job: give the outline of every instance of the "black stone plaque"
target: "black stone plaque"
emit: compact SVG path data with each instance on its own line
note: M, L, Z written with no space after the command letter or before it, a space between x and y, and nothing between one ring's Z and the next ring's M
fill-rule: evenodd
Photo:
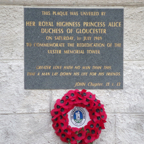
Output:
M25 49L24 50L25 58L24 56L25 65L24 63L25 73L25 89L123 89L123 9L98 9L90 8L92 9L80 8L24 8L24 15L25 39L24 45Z

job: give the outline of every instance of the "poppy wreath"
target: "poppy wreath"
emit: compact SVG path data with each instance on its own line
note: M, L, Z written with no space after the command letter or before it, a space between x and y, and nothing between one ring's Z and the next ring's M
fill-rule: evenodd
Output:
M100 100L96 99L95 95L90 92L88 92L85 90L80 91L78 90L70 90L61 98L63 99L57 99L57 100L54 106L54 108L51 112L53 125L52 123L52 125L55 131L55 132L60 138L63 142L67 142L69 144L89 144L93 142L95 140L99 138L100 134L102 129L105 129L104 124L106 121L107 116L103 105L100 102ZM73 107L79 107L84 108L88 111L90 120L87 123L84 127L72 127L69 125L68 112L71 112L69 111L75 108Z

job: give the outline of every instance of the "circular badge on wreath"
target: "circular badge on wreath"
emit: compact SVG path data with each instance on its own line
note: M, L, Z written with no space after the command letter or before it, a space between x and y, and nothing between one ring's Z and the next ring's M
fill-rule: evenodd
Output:
M70 90L61 98L63 99L57 99L56 104L55 102L54 108L51 112L53 124L52 125L55 130L55 133L60 137L63 142L66 142L70 144L86 144L91 143L95 140L99 138L102 129L105 129L104 124L106 121L107 116L104 107L105 106L100 103L100 100L96 99L95 95L90 92L86 92L86 90L78 91L80 90Z

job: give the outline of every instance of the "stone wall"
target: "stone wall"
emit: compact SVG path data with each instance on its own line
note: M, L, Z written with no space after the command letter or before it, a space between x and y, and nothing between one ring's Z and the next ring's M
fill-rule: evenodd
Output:
M67 90L25 90L24 87L24 13L23 6L27 5L32 6L67 6L92 7L105 6L107 7L124 6L124 86L123 90L90 90L91 92L96 94L98 99L100 99L105 106L108 117L105 130L103 130L100 137L94 144L144 144L144 0L102 0L100 1L92 0L39 0L0 0L0 144L63 144L55 134L53 128L52 130L50 112L57 98L61 98Z

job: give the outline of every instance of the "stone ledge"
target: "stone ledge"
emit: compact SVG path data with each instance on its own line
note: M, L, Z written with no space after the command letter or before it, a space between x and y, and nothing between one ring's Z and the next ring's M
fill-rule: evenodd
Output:
M32 0L1 0L0 4L3 5L25 5L29 6L34 5L40 5L44 6L53 5L92 5L109 6L140 6L144 5L144 1L142 0L118 0L120 1L112 0L36 0L38 1Z

